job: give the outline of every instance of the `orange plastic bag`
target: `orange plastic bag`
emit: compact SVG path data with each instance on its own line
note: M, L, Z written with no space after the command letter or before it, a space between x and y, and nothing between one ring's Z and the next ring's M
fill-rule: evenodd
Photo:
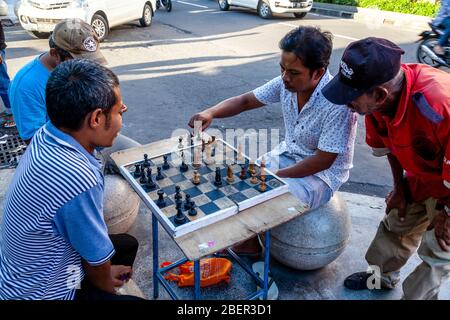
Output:
M202 288L217 284L223 281L229 284L230 278L230 272L233 264L228 260L224 258L207 258L200 261L200 285ZM178 267L179 273L180 274L168 273L163 277L167 280L175 281L179 287L194 286L194 264L191 260ZM171 262L163 262L160 267L165 267L171 264Z

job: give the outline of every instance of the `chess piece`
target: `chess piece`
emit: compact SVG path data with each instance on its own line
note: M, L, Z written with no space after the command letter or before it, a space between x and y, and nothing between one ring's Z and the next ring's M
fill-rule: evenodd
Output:
M183 141L183 137L181 135L178 140L179 142L178 147L179 149L183 149L184 147L182 141Z
M161 167L157 167L157 173L156 180L159 180L157 181L164 179L164 177L161 172L162 167L161 169Z
M192 205L191 203L191 206L188 212L188 215L191 216L196 216L197 214L197 210L193 207L195 207L195 204Z
M170 168L170 166L168 162L168 157L167 155L163 155L164 162L162 167L164 171L165 170L166 170Z
M258 180L256 176L256 173L252 173L252 176L250 180L250 183L255 184L259 183L258 182Z
M232 183L234 182L234 178L233 171L231 165L228 165L227 170L227 181L228 183Z
M197 173L199 172L195 170L193 173L193 176L192 183L196 185L200 184L201 178L199 173Z
M242 146L239 142L238 147L237 162L239 164L243 163L244 161L244 157L242 151Z
M186 217L184 216L182 212L181 207L178 207L177 209L177 213L174 219L175 223L178 224L182 224L186 221Z
M248 171L253 177L253 174L256 174L255 164L253 160L251 161L250 162L248 167Z
M147 179L145 171L142 168L141 173L140 180L138 181L142 184L146 184L147 183Z
M174 199L177 200L181 200L182 196L180 191L180 187L179 186L175 186L176 192L174 196Z
M141 176L140 164L135 164L135 169L134 174L133 172L135 178L137 178Z
M242 180L245 180L247 178L247 174L245 165L241 165L241 170L239 178Z
M156 202L156 204L157 204L159 208L165 207L166 205L166 203L164 197L164 191L160 189L160 190L157 191L158 198Z
M148 155L146 154L144 154L144 160L143 164L144 168L146 168L150 166L150 163L148 159Z
M152 178L152 170L151 168L147 168L147 181L146 185L147 189L149 189L150 190L155 188L156 186Z
M184 172L188 171L188 167L186 163L185 162L185 156L183 151L181 154L182 162L180 167L180 171L183 172Z
M267 189L267 187L265 183L266 178L265 174L263 177L262 175L260 179L261 181L259 188L260 193L261 192L265 192Z
M201 130L198 130L196 140L197 138L197 142L198 141L202 140L201 135Z
M207 165L210 165L214 163L215 161L211 155L212 153L211 148L212 150L212 146L209 142L205 147L205 156L206 154L204 161Z
M193 135L190 133L189 134L189 145L192 146L194 145Z
M186 194L185 197L184 209L187 210L191 209L190 208L191 202L191 198L190 194Z
M197 169L200 168L201 164L201 152L199 148L197 147L195 147L194 150L194 156L193 167Z
M218 186L222 186L222 179L220 169L219 167L216 167L215 172L215 178L214 185Z

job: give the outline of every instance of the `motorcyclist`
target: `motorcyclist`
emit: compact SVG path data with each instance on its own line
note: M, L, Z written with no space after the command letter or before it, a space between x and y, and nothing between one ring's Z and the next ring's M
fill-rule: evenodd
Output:
M448 40L450 36L450 0L441 0L441 7L436 18L432 23L435 27L442 26L444 27L444 32L441 36L437 45L435 45L433 49L436 54L441 55L445 54L444 48L442 47L447 46Z

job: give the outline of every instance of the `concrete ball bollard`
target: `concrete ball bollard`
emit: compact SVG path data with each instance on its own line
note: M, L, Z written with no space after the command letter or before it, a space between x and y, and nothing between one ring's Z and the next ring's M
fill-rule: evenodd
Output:
M128 183L128 182L118 175L105 175L104 211L103 212L105 221L108 227L108 232L111 234L126 233L136 220L140 204L140 199Z
M327 265L333 261L342 253L346 246L350 235L351 225L350 215L345 202L339 194L336 192L329 202L322 206L271 230L271 245L270 252L273 258L285 265L298 270L313 270L321 268Z

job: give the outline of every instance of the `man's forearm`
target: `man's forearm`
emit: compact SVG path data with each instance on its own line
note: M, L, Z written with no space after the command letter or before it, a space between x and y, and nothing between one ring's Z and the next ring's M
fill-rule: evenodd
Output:
M83 266L87 277L90 283L99 289L107 292L115 294L114 286L111 275L111 268L110 261L98 266L90 266L87 262L83 261Z
M404 179L404 170L400 163L396 157L390 153L387 155L390 166L393 178L394 188L398 188L403 187Z
M214 118L225 118L234 116L239 114L245 111L253 109L262 106L263 104L258 102L255 98L251 96L251 93L247 93L242 95L230 98L221 102L215 106L214 106L206 110L212 114Z
M294 178L301 178L312 175L319 172L323 171L329 168L332 164L334 160L329 159L331 158L325 158L318 155L315 155L308 157L294 165L280 170L276 173L281 177Z

